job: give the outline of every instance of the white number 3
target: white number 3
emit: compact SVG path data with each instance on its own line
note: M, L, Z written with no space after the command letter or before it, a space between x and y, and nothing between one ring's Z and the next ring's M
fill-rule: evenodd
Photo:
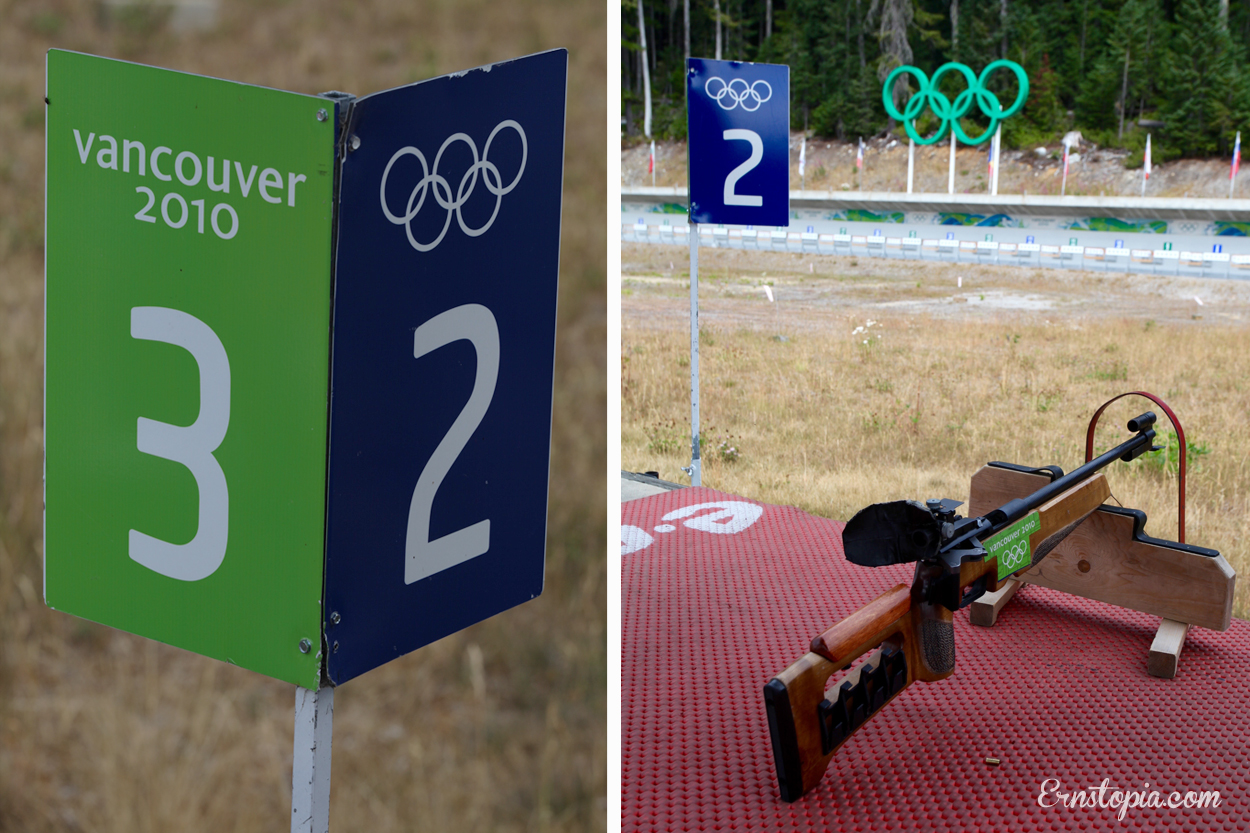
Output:
M496 319L489 309L479 304L467 304L446 311L427 321L416 329L414 337L414 357L419 358L455 341L463 339L470 341L476 350L477 365L474 386L467 402L427 462L419 477L411 499L406 536L404 582L410 584L488 552L490 537L490 520L486 519L431 541L429 535L431 508L436 492L458 456L482 420L493 397L498 373L500 349Z
M223 440L228 428L230 409L230 370L227 355L219 338L204 322L182 311L159 307L136 307L131 310L131 334L134 338L173 344L189 351L197 363L200 376L200 410L194 424L184 427L139 417L137 423L137 444L139 451L182 464L191 471L199 491L199 515L197 533L187 544L173 544L132 529L129 533L129 555L132 560L162 575L185 581L197 581L212 575L224 560L228 534L228 492L224 474L213 454Z

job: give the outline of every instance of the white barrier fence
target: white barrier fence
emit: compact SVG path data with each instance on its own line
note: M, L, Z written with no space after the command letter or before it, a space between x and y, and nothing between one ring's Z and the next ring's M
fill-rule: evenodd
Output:
M1039 244L874 235L840 234L699 226L700 246L833 255L922 260L956 263L973 263L1207 277L1250 279L1250 254L1232 254L1219 251L1204 252L1162 249ZM622 226L622 240L660 244L688 245L690 229L687 225L654 225L635 223Z

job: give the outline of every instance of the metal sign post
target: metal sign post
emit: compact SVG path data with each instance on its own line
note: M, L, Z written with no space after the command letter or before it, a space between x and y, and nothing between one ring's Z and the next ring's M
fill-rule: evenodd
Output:
M691 465L687 470L694 486L701 485L701 454L699 435L697 256L699 243L698 224L705 223L756 225L783 227L789 226L789 67L780 65L758 64L690 58L687 63L691 311Z
M688 472L691 477L692 486L701 486L701 453L699 431L699 333L698 310L698 255L699 239L697 223L692 222L690 236L690 292L691 408L691 446L692 452L691 465Z
M292 804L291 833L328 833L334 687L327 686L318 690L312 690L301 687L296 687L295 706L294 744L292 763Z
M913 193L914 161L915 141L909 137L908 158L907 187L907 193Z
M998 194L998 185L1001 166L1001 140L1002 130L1000 124L997 129L993 138L991 152L993 159L993 170L991 192L994 196Z
M948 179L948 194L954 194L955 182L956 152L956 137L953 131L950 136L949 172Z

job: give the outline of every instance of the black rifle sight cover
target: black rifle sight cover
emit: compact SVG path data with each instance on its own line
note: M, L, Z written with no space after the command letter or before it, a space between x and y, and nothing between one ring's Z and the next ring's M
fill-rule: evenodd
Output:
M902 500L870 505L856 513L843 530L844 552L848 560L861 566L874 567L913 562L935 556L941 540L941 526L930 510L917 501Z

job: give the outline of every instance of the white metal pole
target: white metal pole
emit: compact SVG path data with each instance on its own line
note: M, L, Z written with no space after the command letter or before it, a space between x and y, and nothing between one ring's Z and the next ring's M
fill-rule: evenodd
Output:
M701 456L699 440L699 333L698 310L698 258L699 236L697 223L691 222L689 239L690 251L690 306L691 384L692 456L690 470L692 486L701 486Z
M913 193L914 163L914 151L915 147L914 142L909 136L908 166L907 181L907 193Z
M948 186L948 194L955 194L955 177L956 155L956 137L953 130L951 134Z
M315 691L296 686L294 733L291 833L328 833L334 687L327 686Z
M992 150L994 158L994 167L992 181L992 195L998 195L998 187L999 175L1001 167L1001 124L1000 124L993 139L993 146Z

